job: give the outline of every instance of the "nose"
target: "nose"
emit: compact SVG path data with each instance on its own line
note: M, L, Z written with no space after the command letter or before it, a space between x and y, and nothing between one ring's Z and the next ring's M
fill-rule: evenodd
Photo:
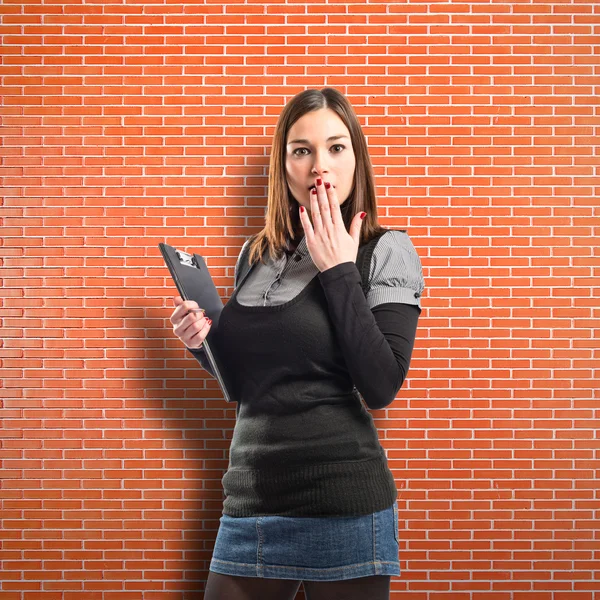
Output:
M328 172L326 169L313 169L312 173L313 173L314 178L320 178L324 180L327 178Z
M315 151L314 155L314 159L313 163L312 172L315 176L323 176L329 173L327 166L327 155L319 151ZM326 150L323 152L327 152Z

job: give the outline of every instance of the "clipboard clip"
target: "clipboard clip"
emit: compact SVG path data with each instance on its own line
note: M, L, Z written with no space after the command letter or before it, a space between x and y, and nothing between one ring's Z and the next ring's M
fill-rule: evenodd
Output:
M175 249L175 252L180 261L181 264L189 266L195 268L200 268L196 260L195 256L180 250Z

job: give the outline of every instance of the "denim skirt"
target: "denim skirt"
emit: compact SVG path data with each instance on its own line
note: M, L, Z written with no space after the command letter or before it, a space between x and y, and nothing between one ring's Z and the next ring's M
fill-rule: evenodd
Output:
M333 581L377 575L400 576L398 525L398 501L382 511L360 516L340 517L297 517L281 516L233 517L222 514L209 570L220 574L254 577L317 581Z

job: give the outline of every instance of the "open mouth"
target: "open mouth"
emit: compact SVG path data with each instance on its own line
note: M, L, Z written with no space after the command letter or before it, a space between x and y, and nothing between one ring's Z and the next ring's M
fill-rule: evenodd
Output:
M313 185L308 188L310 192L312 189L316 189L316 187L317 186ZM334 185L331 187L336 188L336 186Z

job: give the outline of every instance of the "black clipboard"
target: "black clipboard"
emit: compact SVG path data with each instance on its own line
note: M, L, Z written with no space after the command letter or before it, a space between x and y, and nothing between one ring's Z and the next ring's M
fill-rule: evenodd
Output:
M224 375L218 367L218 354L211 345L218 333L220 315L223 308L223 304L209 272L204 258L198 254L190 254L179 250L165 243L159 243L158 245L168 269L183 300L191 300L197 302L199 307L205 309L205 315L213 321L209 332L202 345L206 355L225 397L226 402L232 402L233 399L228 391Z

